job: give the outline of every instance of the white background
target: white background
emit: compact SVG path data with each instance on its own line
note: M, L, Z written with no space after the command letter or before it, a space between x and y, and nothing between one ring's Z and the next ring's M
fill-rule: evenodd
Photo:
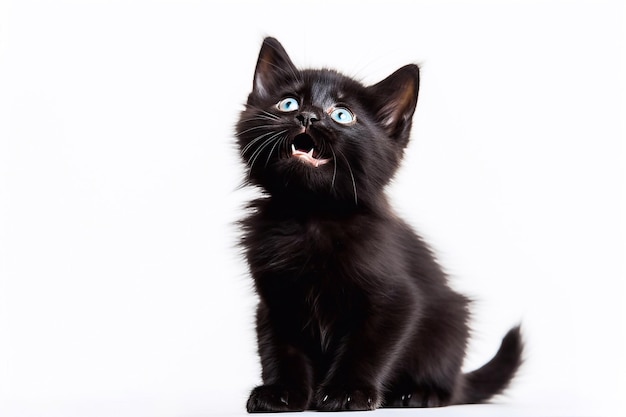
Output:
M299 66L330 66L372 84L406 63L417 62L422 66L422 83L413 136L403 167L389 191L397 210L433 244L455 287L475 298L474 334L466 365L468 371L489 360L507 329L521 320L527 340L527 361L514 387L494 405L422 411L420 415L624 415L625 379L624 309L625 275L625 20L623 3L602 1L262 1L0 1L0 416L178 416L243 415L249 389L260 381L253 331L254 294L236 245L237 230L233 225L251 192L236 190L244 173L233 145L233 126L249 91L260 44L265 35L277 36ZM378 411L376 415L417 415L415 410Z

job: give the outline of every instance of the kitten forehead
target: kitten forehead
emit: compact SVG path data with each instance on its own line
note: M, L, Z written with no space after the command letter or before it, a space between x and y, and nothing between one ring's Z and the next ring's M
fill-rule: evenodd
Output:
M303 86L308 85L310 89L311 101L324 101L330 99L337 101L345 101L348 97L352 97L362 89L364 88L361 84L333 70L325 69L320 70L306 70L302 71Z

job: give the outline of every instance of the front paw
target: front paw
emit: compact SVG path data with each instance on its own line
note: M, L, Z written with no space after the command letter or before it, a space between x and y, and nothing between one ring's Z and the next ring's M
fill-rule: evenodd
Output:
M316 394L316 409L319 411L339 411L343 410L360 411L374 410L381 405L381 397L376 389L368 387L351 388L345 387L336 387L329 386L325 387L321 387Z
M304 390L300 391L292 389L288 389L280 384L274 385L264 385L254 388L251 393L247 403L247 410L249 413L260 412L277 412L302 411L307 408L311 394Z

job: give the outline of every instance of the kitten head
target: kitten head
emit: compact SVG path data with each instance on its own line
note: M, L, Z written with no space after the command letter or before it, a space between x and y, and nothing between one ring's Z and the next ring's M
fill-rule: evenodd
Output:
M419 68L415 65L406 65L376 85L366 86L333 70L298 70L279 42L272 38L266 38L262 46L254 75L253 89L236 128L240 153L249 170L248 177L250 182L260 186L271 194L294 198L327 200L357 204L377 197L395 173L409 139L412 117L416 106L419 84Z

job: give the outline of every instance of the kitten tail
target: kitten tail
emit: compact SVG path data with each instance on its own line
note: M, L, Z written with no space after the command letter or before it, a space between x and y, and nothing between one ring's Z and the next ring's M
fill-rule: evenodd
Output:
M487 363L478 369L463 375L463 388L459 397L454 402L456 404L471 404L482 403L494 396L503 392L507 387L513 378L523 361L523 342L519 325L510 330L503 339L500 347L495 356Z

